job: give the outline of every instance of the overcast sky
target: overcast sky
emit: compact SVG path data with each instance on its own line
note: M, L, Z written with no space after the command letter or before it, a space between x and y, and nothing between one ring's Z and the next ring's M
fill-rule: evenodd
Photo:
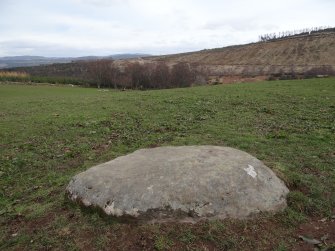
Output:
M260 34L320 26L335 26L335 0L238 0L0 0L0 56L30 55L59 56L109 55L119 53L136 53L165 54L220 47L257 41Z

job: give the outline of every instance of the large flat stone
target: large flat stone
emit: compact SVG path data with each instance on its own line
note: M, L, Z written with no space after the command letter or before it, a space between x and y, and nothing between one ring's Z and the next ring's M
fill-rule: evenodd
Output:
M286 196L289 191L282 181L267 167L259 160L245 152L233 148L214 146L183 146L179 147L162 147L138 150L133 153L93 167L73 177L67 188L67 192L70 198L86 206L92 206L100 208L108 215L128 217L141 220L152 221L163 221L168 220L179 221L190 220L195 221L205 218L243 218L259 212L275 212L286 208Z

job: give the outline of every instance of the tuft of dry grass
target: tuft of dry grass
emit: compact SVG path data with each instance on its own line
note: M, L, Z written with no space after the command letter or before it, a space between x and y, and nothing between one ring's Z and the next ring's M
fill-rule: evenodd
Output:
M20 72L12 71L14 72L6 71L1 71L0 73L0 77L6 77L4 78L8 77L23 78L28 78L29 76L30 75L24 72Z

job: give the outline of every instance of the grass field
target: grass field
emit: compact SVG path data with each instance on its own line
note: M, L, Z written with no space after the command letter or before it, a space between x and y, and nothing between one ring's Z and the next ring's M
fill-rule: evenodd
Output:
M29 82L34 83L43 83L56 84L73 85L90 86L92 81L88 80L89 79L84 80L71 77L58 77L36 76L32 76L26 73L22 72L4 72L0 71L0 82L12 82L25 83Z
M0 250L14 249L39 250L51 249L66 250L154 250L289 250L302 247L297 234L311 234L306 226L315 223L320 228L312 238L319 238L328 233L327 248L335 243L334 209L335 205L335 78L293 81L277 81L248 84L239 84L153 91L107 91L89 88L37 85L0 84ZM289 208L275 216L263 214L251 220L232 220L204 222L192 225L185 224L132 225L119 223L112 219L99 216L97 212L83 210L66 200L64 195L65 187L73 175L92 166L139 149L165 145L193 145L208 144L234 147L246 151L260 159L277 173L285 182L291 191L288 197Z

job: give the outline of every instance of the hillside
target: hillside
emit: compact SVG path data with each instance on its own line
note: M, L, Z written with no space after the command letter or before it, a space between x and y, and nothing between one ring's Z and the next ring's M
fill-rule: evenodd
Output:
M26 67L42 65L46 65L56 63L69 63L72 61L71 58L51 58L36 56L16 56L12 57L0 57L0 69L10 68L17 67Z
M70 63L74 61L79 61L86 60L84 61L95 60L104 58L117 60L120 59L128 59L141 57L150 56L147 54L117 54L104 57L93 56L79 57L63 57L65 58L57 57L51 57L29 56L24 56L4 57L0 57L0 69L10 68L23 67L30 67L44 65L67 63Z
M273 77L287 79L321 75L335 75L335 32L323 32L320 33L288 37L270 41L253 43L187 53L161 56L150 56L142 57L138 54L124 55L114 55L115 64L119 69L123 69L131 63L139 63L142 65L162 62L167 64L170 68L177 63L182 62L190 64L200 77L210 83L223 83L246 82L268 79ZM87 61L97 59L96 57L87 57L83 58L78 58L70 63L62 63L29 67L13 68L9 70L28 72L31 76L54 77L61 78L66 77L75 78L83 80L87 79Z
M155 57L147 58L152 61L162 61L171 64L179 62L185 62L196 65L207 66L212 74L217 75L230 73L235 74L241 74L246 71L256 74L266 74L276 72L282 70L286 72L292 70L292 66L296 72L301 72L319 66L329 65L335 68L335 32L315 34L305 36L295 37L272 41L247 44L208 50L204 50L196 52Z

